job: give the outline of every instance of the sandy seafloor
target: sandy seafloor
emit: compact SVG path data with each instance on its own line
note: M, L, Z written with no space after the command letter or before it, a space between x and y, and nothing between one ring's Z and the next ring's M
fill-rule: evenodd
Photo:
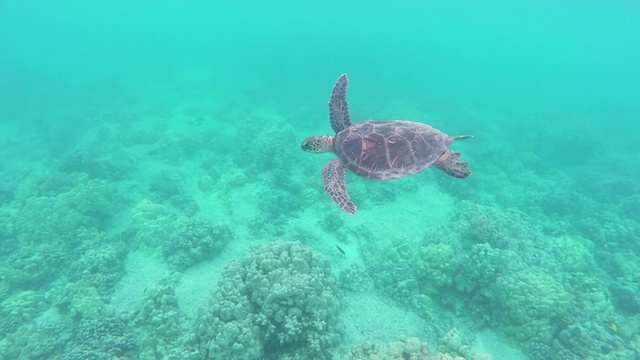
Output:
M640 41L636 6L586 2L473 3L408 2L415 12L386 6L343 9L343 3L309 8L268 6L250 16L232 3L147 7L143 4L45 6L32 2L0 4L0 265L0 360L27 359L515 359L640 359L640 152L637 145ZM403 179L378 182L347 174L348 191L359 209L355 217L342 212L323 191L321 167L335 155L304 153L299 146L307 136L331 134L327 105L331 88L342 71L350 75L349 100L353 121L402 119L424 122L452 135L475 135L452 145L474 172L468 179L455 179L434 168Z

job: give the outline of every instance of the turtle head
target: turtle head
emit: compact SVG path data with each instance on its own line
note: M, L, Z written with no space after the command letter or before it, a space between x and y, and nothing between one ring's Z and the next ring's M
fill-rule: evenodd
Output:
M334 136L329 136L323 135L325 136L313 136L306 139L302 142L301 146L304 151L315 153L332 152L334 151Z

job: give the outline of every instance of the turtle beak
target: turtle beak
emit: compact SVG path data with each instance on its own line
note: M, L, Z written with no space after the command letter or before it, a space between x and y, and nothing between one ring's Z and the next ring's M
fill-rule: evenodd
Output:
M304 140L301 145L302 150L309 152L314 152L314 139L312 138L308 138Z

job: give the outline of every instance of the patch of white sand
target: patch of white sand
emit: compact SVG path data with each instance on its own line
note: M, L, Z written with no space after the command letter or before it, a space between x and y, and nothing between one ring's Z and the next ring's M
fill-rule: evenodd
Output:
M143 307L146 292L151 289L159 283L161 279L169 276L170 272L166 264L157 254L149 253L149 251L144 249L139 249L129 254L125 268L125 274L115 287L114 293L110 301L118 313L127 312L134 312L139 310Z
M527 360L530 358L520 350L508 343L496 333L490 330L483 330L475 334L475 340L472 346L473 350L486 353L492 355L492 360Z
M344 341L349 347L363 344L366 340L397 341L403 336L416 336L423 339L427 338L427 332L428 323L415 314L408 312L401 308L383 301L374 294L349 295L343 299L344 307L341 312L340 317L345 326L345 332Z
M384 301L374 294L361 294L347 296L343 299L344 307L341 312L340 317L345 326L344 343L348 348L356 347L368 341L395 342L403 337L417 337L428 343L433 352L438 344L431 329L430 324L416 314L405 310L388 301ZM474 341L470 346L474 352L489 354L492 360L526 360L530 359L522 351L509 343L494 331L484 330L473 334ZM462 329L462 333L470 331Z
M251 243L247 241L242 241L244 234L238 233L235 236L235 242L226 246L222 253L212 259L196 265L186 270L182 276L180 281L175 290L179 306L182 312L192 319L197 316L200 308L207 305L217 287L220 276L222 271L225 266L235 259L242 259L251 249Z

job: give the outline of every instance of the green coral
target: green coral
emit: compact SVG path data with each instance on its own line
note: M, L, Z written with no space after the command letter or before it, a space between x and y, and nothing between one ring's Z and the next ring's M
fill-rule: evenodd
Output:
M595 263L595 261L589 249L592 245L589 240L579 237L573 237L563 236L552 239L553 249L555 256L566 272L583 272L592 270Z
M45 297L57 308L58 312L73 320L88 319L100 319L114 316L114 310L113 306L108 304L103 301L97 289L82 282L70 282L63 277L59 283L46 293Z
M133 233L134 240L133 249L142 245L155 248L159 246L164 242L169 240L174 232L179 219L176 215L165 206L148 200L143 200L132 209L132 216L131 223L128 230Z
M142 309L136 316L134 320L139 333L139 340L142 351L141 358L158 359L173 358L178 359L187 359L187 356L172 356L184 351L181 341L182 340L181 325L183 316L179 309L178 301L172 281L165 279L149 291ZM192 336L188 332L185 336Z
M600 316L606 316L614 311L610 296L608 295L606 286L601 279L586 273L570 273L565 274L563 284L572 297L572 305L583 313L589 317L595 315Z
M7 261L7 265L4 271L5 280L9 289L36 288L43 285L54 277L62 269L64 262L64 251L54 244L40 244L24 246L10 256Z
M104 219L114 215L117 209L117 194L114 188L107 181L95 179L82 182L74 187L68 192L62 195L64 201L71 207L83 214L86 215Z
M293 356L297 359L330 359L330 351L339 339L336 328L339 301L335 282L327 259L296 242L279 241L261 245L241 260L232 262L224 269L207 314L201 318L197 327L200 349L214 359L256 359L268 354L280 354L280 359Z
M5 299L0 305L0 340L9 334L15 333L21 327L32 322L32 320L39 316L50 306L42 295L32 290L26 290ZM2 348L1 341L0 348Z
M61 243L70 247L77 243L75 237L76 233L85 228L92 228L98 225L97 220L83 214L77 209L73 207L61 196L55 197L32 197L26 200L24 205L16 219L15 224L15 229L19 242L23 245L47 243Z
M31 322L22 326L14 332L7 334L0 343L0 360L13 360L17 359L32 360L52 360L63 359L63 351L70 338L66 328L59 324L45 322L37 324ZM65 360L72 358L64 357Z
M499 310L499 321L503 332L509 336L526 345L536 341L548 343L552 340L552 324L555 319L565 314L569 306L569 296L561 284L549 275L539 270L529 269L500 278L495 286L494 301L495 305Z
M429 294L437 292L439 289L452 286L455 274L459 266L459 261L456 252L452 246L444 243L430 244L419 248L415 261L415 265L417 277L422 283L423 289Z
M0 315L4 318L8 317L18 319L23 322L27 322L38 316L47 309L48 305L46 301L42 295L32 290L26 290L28 291L23 291L3 301L0 308Z
M484 292L491 286L502 269L505 267L506 257L504 250L495 249L487 243L481 244L474 244L469 251L465 254L458 272L455 278L456 286L459 291L470 293L477 291Z
M465 345L460 341L460 337L456 329L451 329L441 340L437 352L432 352L428 343L417 337L403 337L396 341L387 342L376 340L368 340L363 344L335 356L334 359L339 360L390 360L405 359L428 360L432 359L445 360L461 360L466 359L487 360L492 358L489 354L477 352L473 352ZM462 356L461 352L465 354Z
M211 258L219 253L233 238L230 228L226 225L213 225L210 221L202 219L195 219L186 221L179 225L179 229L168 239L162 244L163 252L169 264L178 270L183 270L201 261Z

